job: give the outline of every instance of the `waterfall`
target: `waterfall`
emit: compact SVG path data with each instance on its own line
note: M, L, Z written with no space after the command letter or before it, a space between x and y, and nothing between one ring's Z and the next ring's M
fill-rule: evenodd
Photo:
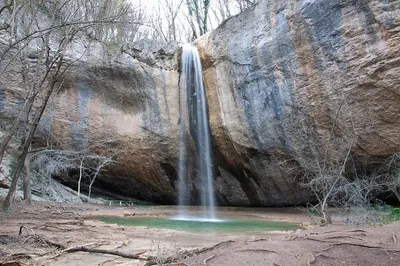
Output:
M207 105L204 85L203 84L202 71L200 57L197 48L189 43L182 46L182 57L180 85L180 99L179 103L180 113L180 151L179 166L179 182L178 189L179 219L190 219L185 214L185 206L190 204L191 195L190 192L194 181L200 191L200 197L203 208L203 216L199 219L212 221L215 220L215 202L213 181L212 166L211 138L207 110ZM196 155L193 161L189 151L190 149L189 141L192 136L195 144ZM195 168L196 178L193 182L192 172L193 165Z

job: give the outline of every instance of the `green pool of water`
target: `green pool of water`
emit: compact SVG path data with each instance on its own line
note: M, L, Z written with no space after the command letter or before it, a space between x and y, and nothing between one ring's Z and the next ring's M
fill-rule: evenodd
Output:
M151 228L159 228L195 232L235 232L258 231L286 231L299 229L299 226L295 224L284 222L262 220L234 219L226 219L222 222L213 222L191 221L172 220L168 218L137 217L115 217L107 216L105 217L99 217L96 219L109 224L115 224L127 226L139 226Z

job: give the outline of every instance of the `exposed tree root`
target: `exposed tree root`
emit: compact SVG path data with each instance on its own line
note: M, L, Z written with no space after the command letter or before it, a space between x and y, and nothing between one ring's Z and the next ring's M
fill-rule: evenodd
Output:
M367 233L365 230L359 229L355 229L353 230L349 230L345 232L354 232Z
M27 260L32 259L32 256L29 255L24 253L17 253L15 254L10 255L12 256L3 257L3 259L4 260L0 261L0 266L20 266L29 265L19 260Z
M125 258L141 260L148 260L148 258L141 256L142 252L137 254L131 254L118 251L109 250L101 249L90 248L83 246L79 246L81 247L74 247L65 249L65 252L69 253L76 252L82 252L95 253L104 254L113 255Z
M61 253L68 252L71 250L83 247L86 247L96 245L101 245L103 244L95 243L91 243L83 245L73 247L67 248L61 251Z
M307 261L307 265L309 266L315 262L316 260L316 259L313 254L309 253L311 255L312 259L309 261Z
M311 257L312 255L312 260L307 262L308 264L309 265L314 264L316 261L318 257L327 258L325 259L330 258L332 258L322 253L319 253L314 256L314 255L310 253Z
M332 245L337 246L342 245L346 245L362 247L374 249L380 249L384 251L391 252L400 252L400 250L393 249L389 249L379 246L373 246L362 244L346 242L339 242L337 243L331 243Z
M198 255L205 252L213 250L225 244L232 243L236 242L234 241L231 240L227 241L221 242L211 247L208 247L196 250L188 251L184 251L176 255L168 257L167 258L163 260L163 264L170 264L175 262L180 263L179 260ZM157 259L156 257L148 257L148 262L144 265L147 266L154 265L158 264Z
M126 258L132 259L145 260L149 260L149 258L140 256L143 252L136 254L131 254L113 250L97 249L93 248L89 248L86 246L96 245L96 243L92 243L79 246L72 247L68 247L62 244L61 244L45 239L34 233L34 232L31 228L31 230L33 234L28 236L23 242L24 244L27 240L31 239L35 239L37 241L46 245L50 248L52 246L58 248L56 249L61 249L60 253L53 257L54 258L64 253L81 252L96 253L113 255ZM22 234L22 230L23 228L29 231L25 226L21 226L19 232L21 234Z
M385 251L385 252L389 257L392 261L393 259L393 257L388 253L390 252Z
M352 239L364 241L363 240L361 237L350 236L346 236L340 235L338 236L328 236L323 238L326 239L339 239L348 238Z
M167 258L163 260L163 264L170 264L175 262L179 264L179 265L183 265L182 262L179 262L180 259L184 259L190 257L199 255L206 252L211 251L223 245L236 242L237 241L228 240L230 241L227 241L221 242L213 246L200 249L192 251L184 251L179 254ZM272 250L262 249L245 249L237 251L240 252L267 252L279 254L278 252ZM148 261L145 265L146 266L155 265L158 263L156 257L150 257L149 256ZM215 258L215 257L220 255L222 253L220 253L216 255L215 254L205 259L202 263L206 265L210 260ZM251 242L268 241L266 240L268 239L256 239L258 240L248 241Z
M377 249L381 250L387 254L390 258L391 259L393 259L389 252L391 252L395 253L400 252L400 250L390 249L385 248L380 246L376 246L347 242L331 242L320 239L311 238L307 238L305 239L322 242L326 243L330 245L329 247L325 249L320 251L319 253L314 256L314 255L310 253L311 257L312 255L312 260L308 261L306 265L310 265L316 262L316 258L319 257L327 258L331 258L323 253L337 246L347 245L361 247L366 248Z
M257 242L263 242L271 240L267 238L261 238L259 239L252 240L250 241L245 241L248 242L254 243Z
M207 261L208 262L218 256L222 254L224 252L221 252L216 255L215 254L205 259L203 262L204 265L207 265Z
M54 232L55 231L54 229L58 230L59 232L68 231L73 231L77 229L73 228L63 228L52 225L42 225L34 228L36 229L45 230Z
M367 233L367 231L360 229L354 229L352 230L345 230L342 232L361 233ZM316 234L316 235L321 234L337 233L337 231L325 231L327 232L317 233Z
M99 266L103 266L105 263L112 262L116 259L115 258L113 259L106 260L100 263Z
M6 262L0 262L0 266L23 266L28 265L28 264L18 261L8 261Z
M221 246L225 244L235 242L233 241L227 241L221 242L213 246L200 249L193 251L184 251L176 255L168 257L164 259L153 256L143 256L143 252L138 253L134 254L122 252L115 250L111 250L92 248L87 246L100 245L99 243L93 243L72 247L68 247L62 244L51 241L43 238L36 234L32 229L28 230L28 228L22 225L19 230L19 234L22 235L22 230L25 229L29 233L30 230L33 233L27 237L22 243L26 243L29 239L32 239L49 247L49 248L53 247L56 248L49 252L40 255L43 256L50 253L60 251L56 255L50 258L51 259L55 258L59 256L63 253L83 252L104 254L117 256L125 258L132 259L147 261L146 265L153 265L158 264L158 261L162 260L164 264L178 263L178 265L184 265L184 263L178 261L181 259L197 255L212 250Z
M203 261L203 264L206 265L208 261L209 261L215 257L216 255L215 254L207 258Z
M211 247L209 247L203 248L194 252L194 255L198 255L207 251L209 251L219 247L225 244L232 243L236 242L232 240L227 240L229 241L224 241L217 244Z
M307 237L305 237L305 239L313 241L321 242L333 245L349 245L363 247L368 248L372 248L383 249L383 247L379 246L375 246L358 243L346 242L333 242L325 239L330 239L328 238L322 239ZM336 238L340 238L338 237L333 237Z
M27 259L31 259L32 257L31 255L24 253L15 253L14 255L13 253L11 257L14 259L19 258Z
M235 252L258 252L262 253L265 252L270 253L274 253L279 255L279 253L273 250L263 249L242 249L244 250L239 250Z

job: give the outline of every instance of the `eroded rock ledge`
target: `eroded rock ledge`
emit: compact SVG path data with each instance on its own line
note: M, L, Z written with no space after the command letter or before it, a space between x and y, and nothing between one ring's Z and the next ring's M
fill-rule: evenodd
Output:
M274 1L262 0L254 8L228 20L216 30L197 41L202 57L213 141L216 192L219 204L245 206L278 206L303 204L313 199L312 194L301 185L305 173L304 162L314 162L313 155L309 153L311 140L315 148L321 150L327 142L351 147L353 163L368 165L369 160L386 157L400 151L400 17L400 7L397 2L379 1L346 1L334 0ZM50 106L44 119L51 121L51 128L58 138L73 138L77 128L84 128L93 139L109 138L117 140L121 151L117 157L117 162L99 181L102 187L133 197L165 204L177 202L177 173L179 154L179 120L177 47L158 48L152 53L144 52L145 44L122 47L123 53L116 56L106 56L106 51L98 47L77 66L70 71L65 88ZM2 110L12 110L19 81L15 78L1 81Z

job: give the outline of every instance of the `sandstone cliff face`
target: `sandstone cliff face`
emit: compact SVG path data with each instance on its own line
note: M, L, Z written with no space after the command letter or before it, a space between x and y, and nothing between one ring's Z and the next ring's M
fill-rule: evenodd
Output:
M124 52L116 55L110 55L106 46L93 42L87 53L67 71L62 89L49 103L46 111L41 120L37 136L41 137L51 130L57 143L70 143L89 135L89 141L110 141L115 142L119 151L115 157L116 164L109 168L106 175L99 178L95 185L101 185L105 189L127 196L163 203L174 203L176 196L175 182L177 178L176 170L179 156L178 95L177 46L152 46L147 43L137 43L123 48ZM24 88L19 63L14 62L0 83L0 111L7 116L13 116L20 107ZM78 46L69 50L66 56L71 61L81 56L83 47ZM2 128L8 125L2 122ZM31 64L36 64L33 58Z
M230 19L212 33L203 37L196 43L202 55L213 143L215 182L217 199L220 204L248 206L276 206L301 204L313 199L311 193L301 186L304 171L301 161L314 159L303 154L312 139L316 147L324 147L324 143L334 138L351 147L354 158L367 158L384 157L400 151L400 1L350 1L334 0L274 1L262 0L256 7ZM69 71L64 88L52 102L42 120L43 124L49 126L58 138L71 139L84 131L93 139L116 139L121 152L117 155L117 163L97 182L104 187L126 195L160 203L175 203L177 196L179 145L178 48L146 50L146 43L138 46L125 47L125 52L117 56L107 56L102 47L93 47L92 52ZM15 99L21 86L16 75L11 75L0 83L0 109L10 111L16 104Z
M58 135L62 134L73 139L76 134L81 134L83 130L93 140L101 140L108 139L117 142L119 151L115 158L117 163L108 169L107 174L98 180L105 188L129 196L156 202L169 203L174 203L177 194L176 187L179 145L178 74L176 70L177 56L175 46L170 51L164 51L165 47L157 50L145 51L145 47L125 47L125 52L116 56L107 57L101 49L95 53L102 55L96 60L91 57L76 66L70 72L69 78L70 82L55 100L48 115L53 116L52 129Z
M201 38L197 43L203 58L204 77L207 88L212 133L215 141L216 156L219 161L220 176L217 180L219 190L224 196L220 198L233 204L274 205L303 203L310 198L300 185L302 172L300 160L313 162L312 156L304 157L304 145L313 145L317 148L324 149L324 145L333 138L341 139L340 143L351 148L354 159L388 156L400 150L400 1L342 1L338 0L278 1L263 0L255 8L230 19L209 35ZM310 131L315 142L310 143ZM310 123L301 121L305 116Z

